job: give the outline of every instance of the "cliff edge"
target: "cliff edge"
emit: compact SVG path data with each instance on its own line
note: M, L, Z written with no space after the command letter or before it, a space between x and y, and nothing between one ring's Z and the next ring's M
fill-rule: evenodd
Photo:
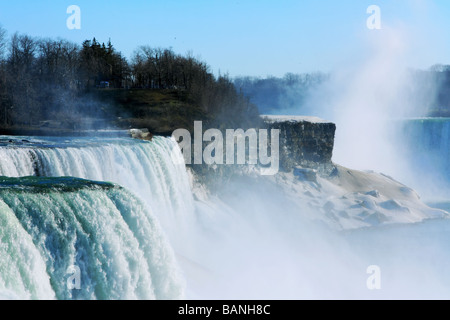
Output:
M384 174L372 171L357 171L332 162L332 158L336 128L336 124L314 117L282 116L262 116L266 129L280 129L279 144L280 171L276 175L260 176L257 170L252 170L252 166L228 166L226 170L203 171L207 178L197 170L192 172L193 193L199 201L206 202L209 196L221 198L223 202L237 210L248 210L238 207L249 198L265 207L277 206L279 211L273 214L279 214L284 211L292 211L309 220L319 221L334 230L344 230L400 223L415 223L434 218L448 218L450 214L445 211L427 206L415 191L395 179ZM211 188L206 181L214 181L215 188ZM236 199L236 190L240 190L240 199ZM219 183L222 188L216 188ZM207 195L213 189L213 194Z

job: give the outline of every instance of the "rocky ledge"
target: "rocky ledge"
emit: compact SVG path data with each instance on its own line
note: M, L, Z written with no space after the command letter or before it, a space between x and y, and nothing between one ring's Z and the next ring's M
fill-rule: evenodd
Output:
M285 171L290 171L297 167L306 168L316 170L323 175L329 175L334 169L332 158L336 126L333 122L326 121L316 117L300 116L277 116L263 115L262 118L267 129L280 129L280 167Z
M423 203L415 191L392 178L383 174L370 171L359 171L346 168L332 162L336 124L314 117L284 116L262 116L266 129L280 129L279 142L280 172L272 176L261 176L252 171L239 166L232 166L225 170L213 170L206 173L193 172L192 178L194 194L197 198L205 200L210 190L211 183L201 183L213 181L223 187L227 182L239 181L238 186L247 186L246 190L253 190L257 185L261 190L261 194L265 194L265 189L270 190L270 196L264 195L258 201L267 201L271 205L271 199L282 199L283 206L288 207L309 219L320 221L333 229L343 230L399 223L417 223L428 219L449 218L448 212L430 207ZM222 198L222 191L215 194ZM257 191L256 200L261 195Z

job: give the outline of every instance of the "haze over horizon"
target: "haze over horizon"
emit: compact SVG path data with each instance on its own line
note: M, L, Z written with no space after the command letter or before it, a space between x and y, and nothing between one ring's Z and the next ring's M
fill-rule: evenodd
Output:
M450 44L446 40L450 31L450 23L447 18L450 13L450 3L442 0L429 1L421 0L408 1L366 0L356 3L352 0L311 2L287 0L282 3L267 0L259 1L187 1L171 0L162 2L138 0L125 2L103 0L92 2L84 0L55 2L48 0L38 1L24 0L2 4L0 11L0 23L8 32L9 37L16 32L28 34L35 37L63 38L78 43L95 37L99 42L106 42L110 39L115 46L125 57L130 58L134 50L141 45L170 48L179 53L191 52L209 65L214 73L227 73L231 76L281 76L287 73L328 72L365 59L370 55L376 46L383 45L383 39L392 39L392 32L401 36L403 49L403 62L406 67L425 69L435 64L450 64ZM371 5L378 5L381 11L381 30L368 30L366 22L370 16L366 9ZM81 8L81 30L68 30L66 23L70 15L66 11L71 4ZM21 16L27 19L16 19Z

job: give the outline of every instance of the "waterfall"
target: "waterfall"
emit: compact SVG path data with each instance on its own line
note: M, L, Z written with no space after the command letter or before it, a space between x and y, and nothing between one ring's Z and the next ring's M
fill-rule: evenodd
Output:
M178 238L172 235L188 225L187 221L194 207L190 184L181 152L173 138L155 137L152 142L123 138L98 139L92 138L79 138L66 140L61 138L24 138L11 137L0 141L0 176L8 177L0 180L0 297L79 299L171 299L183 296L183 282L178 274L178 264L171 254ZM72 265L80 266L83 281L82 290L68 290L65 282L67 269ZM106 188L103 183L90 181L108 181Z
M46 178L29 177L25 178L0 178L0 286L0 295L29 299L172 299L183 297L183 283L172 251L156 218L149 212L140 200L121 187L113 184L93 182L70 177L62 178ZM68 284L71 268L77 268L80 284L79 288L72 288Z
M450 158L450 119L446 118L425 118L423 119L418 119L408 120L404 125L404 133L409 139L410 146L414 148L413 152L427 151L438 155L447 162Z
M193 200L189 181L182 154L173 138L155 137L151 142L124 138L108 139L73 139L66 141L48 139L22 143L23 139L6 144L0 149L0 176L16 177L33 176L56 177L68 176L100 181L107 181L116 183L131 191L141 198L158 217L170 233L174 224L181 224L193 209Z
M438 196L448 198L448 191L450 188L450 158L450 118L420 118L416 119L403 120L399 131L400 143L397 148L403 151L408 161L410 180L404 180L421 193L431 198Z
M404 273L397 284L386 281L382 294L387 297L401 297L410 293L425 296L437 288L436 296L448 296L449 280L442 266L448 265L448 220L439 220L435 224L419 226L421 236L410 226L399 226L393 233L406 229L404 238L407 243L411 237L416 239L409 248L407 260L403 260L404 243L394 237L380 245L380 240L366 241L363 233L354 237L330 229L320 218L328 206L339 206L343 198L333 185L320 178L322 191L318 190L319 185L300 181L286 173L279 179L241 176L228 184L216 195L205 196L194 184L197 199L193 199L188 173L183 163L183 157L174 139L155 136L152 142L121 138L114 139L8 137L0 139L0 298L55 299L224 299L372 298L373 292L366 289L366 271L368 265L381 264L386 275ZM433 243L438 250L429 250L428 233L440 235ZM388 228L380 228L373 231L383 239ZM419 279L417 286L410 289L404 285L415 284L409 279ZM75 275L79 275L80 289L71 287L76 281ZM323 208L308 206L306 202L323 204ZM445 151L445 140L437 150ZM419 276L415 273L421 266L424 270ZM363 179L362 183L377 182ZM427 275L433 275L433 283Z

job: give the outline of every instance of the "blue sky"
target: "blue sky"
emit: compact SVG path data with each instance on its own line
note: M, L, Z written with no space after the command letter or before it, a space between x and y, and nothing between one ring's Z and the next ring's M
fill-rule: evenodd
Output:
M318 71L331 71L343 64L365 58L373 48L370 44L372 40L388 33L400 30L408 45L403 58L407 65L414 68L427 68L436 63L450 64L450 0L322 0L318 1L286 0L133 0L126 1L106 0L22 0L12 1L0 0L0 23L11 35L16 31L38 37L64 38L78 43L96 37L101 43L110 40L128 59L139 45L148 45L156 47L170 47L178 53L185 53L189 51L209 64L213 72L228 73L232 76L242 75L261 76L273 75L280 76L288 72L298 73ZM369 30L366 26L368 5L377 4L381 10L382 30ZM81 10L81 30L69 30L66 26L66 21L69 16L66 12L68 5L78 5Z

